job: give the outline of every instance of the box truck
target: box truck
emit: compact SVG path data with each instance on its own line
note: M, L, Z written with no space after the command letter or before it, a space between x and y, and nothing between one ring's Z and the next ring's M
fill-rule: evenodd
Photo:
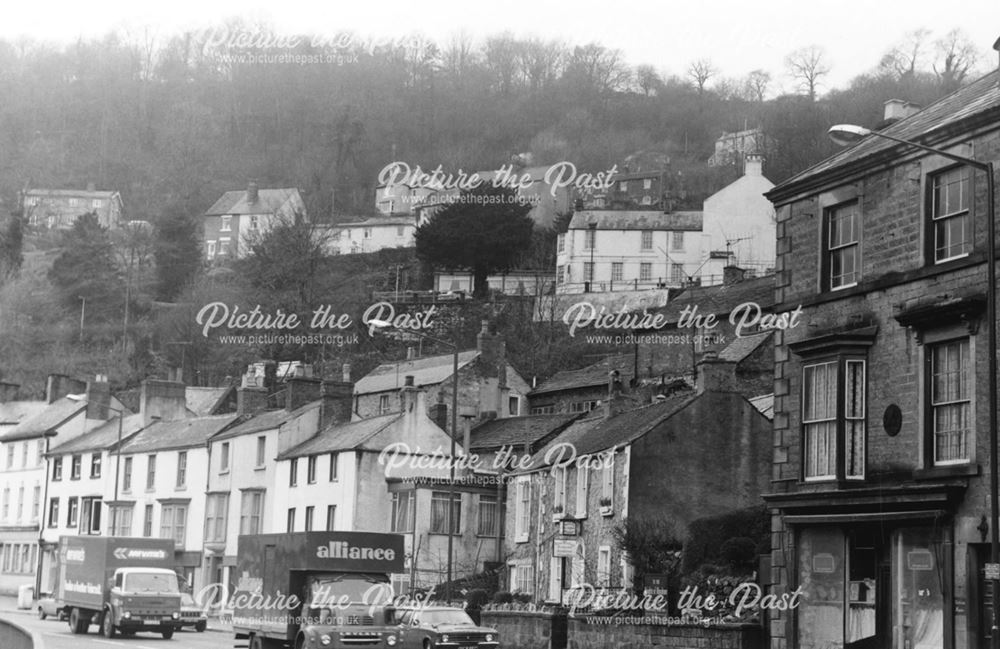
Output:
M397 534L328 531L239 536L238 543L235 592L231 595L235 640L249 640L250 649L289 647L296 649L342 649L346 647L395 647L398 639L390 607L392 597L391 574L404 572L404 536Z
M106 637L111 638L118 634L131 635L137 632L157 632L168 640L180 626L180 597L177 575L173 570L174 544L173 539L88 536L63 536L59 541L56 603L68 615L70 630L76 634L86 633L90 624L97 624Z

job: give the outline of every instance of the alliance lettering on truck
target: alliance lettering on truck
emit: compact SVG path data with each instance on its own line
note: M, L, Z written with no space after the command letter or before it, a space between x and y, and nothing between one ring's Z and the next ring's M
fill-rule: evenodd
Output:
M397 641L395 625L387 615L386 608L373 602L390 603L392 594L389 576L404 572L404 536L396 534L349 532L301 532L295 533L239 536L236 575L236 591L232 596L234 633L237 641L249 640L249 648L289 647L308 649L356 647L394 647Z
M87 633L91 624L97 624L106 637L111 638L119 633L156 632L168 640L180 626L180 599L177 576L173 569L174 541L170 539L86 536L63 536L59 542L56 601L57 609L67 612L71 631L76 634Z

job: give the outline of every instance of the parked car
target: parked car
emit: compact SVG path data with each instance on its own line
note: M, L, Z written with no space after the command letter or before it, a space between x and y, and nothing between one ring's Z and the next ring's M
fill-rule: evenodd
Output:
M461 609L443 606L424 606L416 608L396 608L394 618L398 626L399 649L475 648L480 649L495 649L499 647L499 641L496 629L476 625L469 615Z
M63 610L59 608L55 599L51 593L41 593L41 597L37 601L36 606L38 617L43 620L50 616L60 620L65 619L65 614Z
M207 617L203 608L198 606L191 594L185 593L181 593L180 609L181 621L182 627L194 627L195 631L199 632L204 632L207 627Z

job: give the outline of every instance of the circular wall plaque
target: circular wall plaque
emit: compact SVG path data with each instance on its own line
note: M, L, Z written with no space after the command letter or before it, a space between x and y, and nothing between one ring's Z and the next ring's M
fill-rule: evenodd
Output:
M895 404L890 404L885 410L883 416L883 426L887 434L892 438L899 433L901 429L902 419L902 414L900 408Z

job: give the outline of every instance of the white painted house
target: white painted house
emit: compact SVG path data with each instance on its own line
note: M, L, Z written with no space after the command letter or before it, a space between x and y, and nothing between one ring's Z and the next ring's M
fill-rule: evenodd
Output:
M723 268L728 265L735 265L759 275L765 274L774 268L775 262L776 231L775 212L772 204L763 194L775 186L762 173L763 155L748 154L745 161L744 175L706 199L703 206L702 279L702 285L722 284Z
M574 214L567 232L558 235L556 293L574 293L636 290L683 286L700 269L702 212L662 212L654 210L583 210Z
M414 217L405 215L377 217L323 227L322 241L325 248L331 255L369 253L388 248L406 248L415 246L416 221Z

